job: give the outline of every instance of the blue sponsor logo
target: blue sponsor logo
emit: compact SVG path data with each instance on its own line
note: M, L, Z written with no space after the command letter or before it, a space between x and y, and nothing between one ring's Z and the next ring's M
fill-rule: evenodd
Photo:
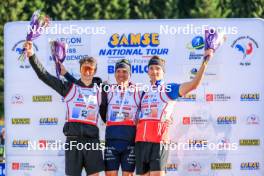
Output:
M208 141L206 140L195 140L191 139L190 141L189 139L189 148L206 148L208 143Z
M110 56L108 57L115 56L136 55L168 55L169 49L167 48L157 48L160 44L159 35L158 33L146 33L140 34L142 33L133 34L135 33L123 34L118 34L116 33L111 35L109 40L107 44L110 49L108 49L104 48L99 50L99 56Z
M58 118L40 118L39 123L39 125L57 125L58 123Z
M78 108L73 108L72 113L72 118L74 118L78 119L79 118L80 110L82 109Z
M189 60L198 60L202 58L203 57L203 53L201 53L202 49L203 49L205 44L204 45L204 40L202 36L197 36L193 38L191 42L187 44L186 48L190 50Z
M176 100L178 101L183 102L195 102L196 100L196 94L188 94L182 97L180 97Z
M221 116L217 118L217 124L221 124L219 125L224 124L236 124L237 123L237 119L236 116Z
M145 65L133 65L132 64L131 69L132 74L140 74L147 73L148 71L148 67L147 65L143 66ZM115 72L115 66L113 65L108 65L108 74L114 74Z
M29 140L13 140L12 145L12 147L27 148L29 143Z
M231 46L233 48L240 54L240 58L239 58L241 67L242 66L247 66L251 65L252 58L253 60L254 58L254 54L257 48L258 50L259 46L255 39L249 36L241 36L234 41Z
M204 40L202 36L197 36L193 38L190 44L189 42L187 45L187 48L191 50L199 50L203 49L205 45Z
M67 37L65 38L60 38L56 39L62 42L64 42L68 44L82 44L82 38L80 37L70 37L72 38Z
M16 53L17 54L17 58L15 59L17 59L19 63L19 67L23 69L31 68L30 67L30 63L29 65L28 59L18 59L20 55L21 56L23 53L23 44L27 41L23 40L19 40L21 41L16 42L12 48L12 51ZM38 52L39 50L36 44L34 43L33 42L33 47L35 52Z
M241 162L240 169L243 170L258 170L260 167L259 162L243 162L242 164Z
M167 164L166 167L166 171L177 171L178 169L178 165L174 163L170 163L172 164Z
M246 94L241 94L240 99L240 101L259 101L260 99L260 94L258 93L250 93Z

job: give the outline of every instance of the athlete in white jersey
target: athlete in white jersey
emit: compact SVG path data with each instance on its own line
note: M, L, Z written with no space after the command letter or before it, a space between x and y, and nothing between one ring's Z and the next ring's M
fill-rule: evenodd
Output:
M107 176L117 176L120 165L121 165L122 173L123 176L132 176L135 169L135 146L136 124L136 114L137 114L140 101L140 94L137 90L135 86L130 82L131 72L131 65L127 59L122 59L116 63L115 68L115 77L117 84L107 85L103 85L108 87L107 92L107 103L106 126L106 131L105 135L106 143L106 148L104 153L105 167L105 172ZM76 79L69 74L68 74L62 64L63 75L68 81L72 82L76 82ZM104 92L107 88L103 88Z
M135 147L136 124L136 114L138 110L139 102L140 100L138 91L136 91L135 86L130 82L131 72L131 66L128 60L122 59L116 63L115 70L115 76L117 85L111 85L112 89L108 94L108 106L106 124L107 124L106 131L106 149L104 154L106 174L108 176L117 176L120 165L121 165L122 173L123 176L132 176L135 169L135 152L134 145Z

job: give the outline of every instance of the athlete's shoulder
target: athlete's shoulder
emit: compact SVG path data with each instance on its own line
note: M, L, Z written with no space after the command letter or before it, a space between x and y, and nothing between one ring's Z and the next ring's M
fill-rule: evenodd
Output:
M175 83L168 83L166 84L165 85L165 92L170 99L175 100L179 97L180 97L179 91L180 87L181 84Z

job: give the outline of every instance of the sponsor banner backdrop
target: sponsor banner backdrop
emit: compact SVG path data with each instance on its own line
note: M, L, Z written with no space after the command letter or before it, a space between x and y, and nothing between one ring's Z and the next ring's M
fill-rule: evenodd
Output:
M200 175L211 176L264 175L264 148L263 143L264 125L263 121L264 107L263 95L264 91L264 68L264 51L263 47L264 29L263 19L201 19L189 20L145 20L53 21L47 31L43 31L43 35L34 41L34 51L47 71L55 76L55 65L51 57L49 41L54 40L64 41L68 44L67 57L64 64L69 73L78 79L80 78L79 65L78 61L85 56L92 56L98 59L97 76L110 83L116 83L114 76L116 61L123 58L129 59L132 65L132 82L136 83L149 84L149 79L147 73L147 64L152 55L158 55L166 60L165 83L180 83L192 80L197 72L202 62L204 49L204 33L202 29L209 26L226 33L227 40L216 52L214 58L210 61L202 82L198 89L177 100L173 115L173 121L170 131L172 142L169 148L171 149L167 169L167 175ZM29 22L12 22L6 24L4 29L5 71L5 112L7 139L6 137L7 175L64 175L64 149L57 146L62 146L66 140L62 131L65 120L66 108L62 97L49 87L40 81L27 60L17 60L22 51L25 37ZM102 143L104 140L105 124L98 122Z

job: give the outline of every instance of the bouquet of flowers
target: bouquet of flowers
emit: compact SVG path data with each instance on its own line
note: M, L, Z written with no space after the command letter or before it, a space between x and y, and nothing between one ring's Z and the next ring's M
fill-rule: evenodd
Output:
M66 56L67 47L66 43L54 40L56 41L50 41L51 49L52 58L55 62L56 72L57 78L60 78L60 74L61 70L60 64L65 60Z
M215 52L223 43L226 39L226 36L222 33L214 31L216 30L211 29L207 29L206 31L205 29L205 50L209 49L213 49L214 51ZM207 56L203 59L208 59L208 56Z
M38 38L41 34L42 30L43 30L48 26L50 22L50 18L39 10L38 10L34 12L31 18L30 25L30 29L27 34L26 39L28 41L32 41ZM24 61L26 57L25 53L25 49L23 49L23 53L19 56L18 60Z

